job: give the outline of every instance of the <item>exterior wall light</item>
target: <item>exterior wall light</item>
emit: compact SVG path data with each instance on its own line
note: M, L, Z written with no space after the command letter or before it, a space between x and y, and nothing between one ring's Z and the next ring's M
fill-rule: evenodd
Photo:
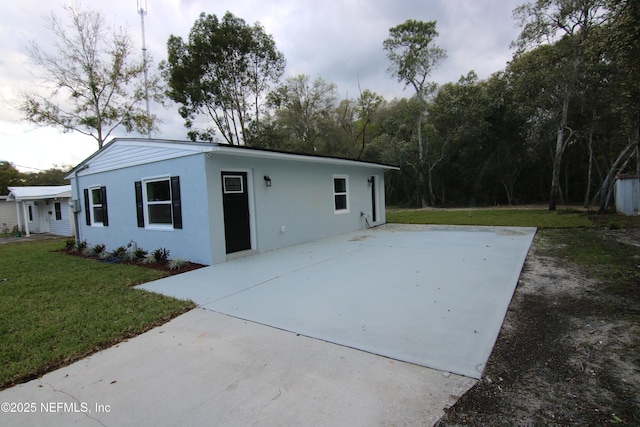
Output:
M272 182L270 177L267 175L266 174L263 178L267 187L271 187L272 186Z

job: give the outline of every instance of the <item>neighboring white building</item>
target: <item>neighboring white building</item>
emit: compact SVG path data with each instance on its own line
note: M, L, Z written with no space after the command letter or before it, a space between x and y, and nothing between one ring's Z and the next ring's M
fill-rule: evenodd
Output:
M12 231L13 227L17 227L17 217L15 203L11 201L7 201L7 196L0 196L0 233L3 233Z
M619 213L632 216L640 215L640 179L634 175L619 175L616 180L614 190L616 210Z
M70 204L71 196L71 185L63 186L40 186L8 187L9 193L6 199L7 202L13 202L15 213L13 217L16 223L6 225L10 229L17 224L19 231L24 231L27 236L33 233L49 233L61 236L73 236L73 217Z
M233 254L266 251L385 223L384 171L398 169L391 166L338 158L295 154L221 144L145 139L118 139L113 140L68 173L75 205L79 240L86 240L89 245L105 244L108 251L132 243L150 252L159 248L170 249L170 257L209 265L224 262Z

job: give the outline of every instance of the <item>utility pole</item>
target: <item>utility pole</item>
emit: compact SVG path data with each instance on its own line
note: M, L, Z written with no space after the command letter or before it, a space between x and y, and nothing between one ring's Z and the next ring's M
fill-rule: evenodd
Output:
M145 38L144 16L147 14L147 0L137 0L137 10L140 15L141 19L142 41L143 64L144 70L145 99L146 105L146 112L148 117L150 117L150 108L148 90L148 81L147 58L147 52ZM151 138L151 133L150 129L146 137Z

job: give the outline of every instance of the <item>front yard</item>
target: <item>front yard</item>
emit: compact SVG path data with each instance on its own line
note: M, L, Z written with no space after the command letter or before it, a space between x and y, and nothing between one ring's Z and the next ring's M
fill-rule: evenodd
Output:
M135 285L164 277L166 273L133 265L103 263L96 260L67 255L58 251L65 247L65 240L42 241L0 244L0 389L29 380L161 324L194 307L193 303L134 289Z

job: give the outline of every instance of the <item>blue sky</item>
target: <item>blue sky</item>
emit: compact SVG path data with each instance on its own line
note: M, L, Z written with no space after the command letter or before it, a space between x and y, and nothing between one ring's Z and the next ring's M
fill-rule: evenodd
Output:
M145 22L147 49L156 64L166 57L166 41L171 34L186 38L200 12L213 13L220 17L228 10L250 24L259 21L287 59L286 76L305 74L336 84L340 98L358 97L359 88L373 90L389 99L413 95L386 72L389 63L382 48L382 41L388 37L388 29L408 19L427 21L436 20L439 33L437 44L447 51L448 57L432 75L432 80L442 84L454 80L474 69L481 79L504 68L514 52L508 47L520 32L511 16L513 9L525 1L507 0L330 0L322 2L307 0L147 0ZM62 17L64 12L61 6L68 3L48 0L28 0L24 2L4 2L0 7L0 120L0 159L15 163L20 170L45 169L61 164L75 165L95 151L97 145L92 138L75 133L64 134L53 128L37 128L22 121L20 113L14 107L21 91L33 88L38 70L29 63L26 48L29 40L34 40L45 49L51 36L43 26L43 14L52 11ZM81 5L99 10L110 24L126 28L135 43L141 48L140 17L136 0L111 0L107 2L77 0ZM186 139L186 131L175 105L164 108L153 105L153 112L161 116L163 122L158 138ZM121 131L117 136L127 136Z

